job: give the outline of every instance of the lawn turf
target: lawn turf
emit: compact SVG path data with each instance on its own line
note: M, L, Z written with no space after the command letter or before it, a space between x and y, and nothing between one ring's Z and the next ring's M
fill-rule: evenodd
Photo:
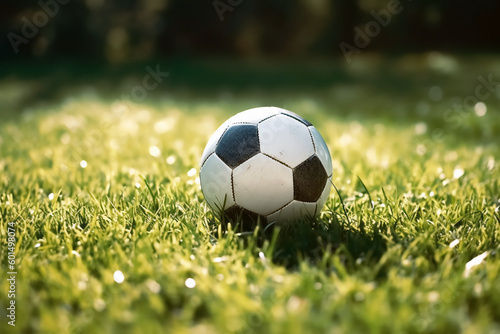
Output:
M16 332L65 333L500 333L500 205L499 96L487 100L488 112L479 118L472 109L457 127L443 119L444 101L440 103L410 99L391 99L363 90L364 98L352 97L352 115L342 109L349 101L310 98L306 95L277 93L275 98L255 92L208 98L172 94L164 98L152 97L139 103L107 99L84 91L55 103L30 108L20 115L5 117L0 126L0 241L1 272L8 272L7 226L12 222L16 229ZM217 229L217 220L204 202L199 183L199 159L208 137L229 116L244 109L269 104L289 108L313 122L326 139L332 153L335 187L318 221L247 235ZM15 332L5 318L9 285L3 273L0 283L0 333ZM433 112L402 118L398 115L424 109L422 102ZM375 116L363 115L362 109L385 109ZM113 275L122 272L125 281L117 284Z

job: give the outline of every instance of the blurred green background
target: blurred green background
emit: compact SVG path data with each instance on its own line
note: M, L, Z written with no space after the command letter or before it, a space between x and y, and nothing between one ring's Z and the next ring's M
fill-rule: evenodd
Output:
M500 11L500 2L493 0L396 1L380 0L254 0L128 0L124 1L84 0L52 0L32 1L23 0L14 2L3 2L0 8L2 39L0 46L3 59L71 57L104 61L113 64L147 60L153 57L190 56L203 57L208 55L244 58L297 57L323 56L328 57L339 57L339 44L352 42L355 26L362 26L373 19L372 11L394 9L395 13L379 35L371 41L366 50L388 52L420 52L428 50L474 52L498 52L500 48L496 20ZM16 57L10 42L6 35L11 32L21 35L25 23L23 16L37 26L38 33L20 46ZM48 13L48 20L37 14L40 9Z
M496 19L500 13L500 2L493 0L472 1L346 0L282 1L212 0L208 1L152 0L105 1L101 0L44 0L37 2L23 0L0 4L0 60L0 101L3 105L1 117L17 116L24 110L48 103L59 103L70 95L89 94L113 101L131 94L148 73L147 67L170 73L153 89L136 88L133 98L138 102L153 102L162 97L206 98L215 100L248 97L259 99L262 104L275 104L299 95L315 103L323 103L337 115L353 117L382 117L403 121L427 118L439 128L454 125L453 130L471 120L464 114L470 114L478 100L486 100L490 106L498 102L500 94L496 85L486 98L469 101L463 111L453 107L475 92L479 76L496 83L500 76L499 43ZM496 133L497 128L480 128L473 131Z

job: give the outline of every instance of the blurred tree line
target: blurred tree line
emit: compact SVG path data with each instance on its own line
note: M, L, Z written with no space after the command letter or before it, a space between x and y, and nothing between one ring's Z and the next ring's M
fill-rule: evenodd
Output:
M153 57L176 56L267 57L342 56L340 44L344 42L354 46L355 27L364 31L368 22L376 21L374 13L384 13L392 0L39 0L2 1L0 8L0 29L2 33L0 48L3 59L66 57L81 57L115 63L139 61ZM373 32L365 50L389 52L415 52L429 50L468 52L496 52L500 50L500 38L497 18L500 14L500 0L399 0L400 12L391 16L388 24Z

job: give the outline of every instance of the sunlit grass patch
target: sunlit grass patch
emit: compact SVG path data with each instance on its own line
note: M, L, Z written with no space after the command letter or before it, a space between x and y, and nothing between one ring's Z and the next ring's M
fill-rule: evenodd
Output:
M306 116L320 129L331 150L334 167L333 181L343 201L333 189L319 220L242 236L233 230L217 231L216 219L204 203L198 176L200 155L209 136L229 115L261 104L257 97L239 100L210 101L178 99L166 99L153 104L129 104L118 101L109 102L96 98L75 98L58 105L36 109L0 124L0 209L2 220L1 234L4 241L6 222L17 223L17 326L27 331L58 333L72 332L93 333L122 331L140 333L169 332L243 333L252 332L300 333L315 332L495 332L500 327L500 262L498 256L500 233L500 157L494 132L479 140L447 132L437 139L432 135L435 123L393 122L375 117L354 119L336 112L335 107L300 98L275 101ZM7 281L0 281L2 305L6 303ZM5 272L7 251L2 246L0 254ZM470 123L470 134L485 125ZM10 329L4 320L1 330Z

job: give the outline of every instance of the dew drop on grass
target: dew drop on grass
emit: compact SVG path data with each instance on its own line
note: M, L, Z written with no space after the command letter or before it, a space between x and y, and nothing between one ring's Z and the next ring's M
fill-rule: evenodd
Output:
M161 288L160 284L155 281L151 279L148 279L146 283L146 285L150 291L156 294L157 294L160 292Z
M390 160L388 156L384 156L380 162L380 166L384 168L385 169L387 169L389 166Z
M364 301L365 297L364 293L360 291L359 291L355 293L354 297L355 301L360 302Z
M434 303L438 301L440 297L440 296L439 292L435 291L432 291L428 294L427 298L429 302Z
M302 301L299 297L295 296L291 296L288 301L286 306L289 311L293 312L297 311L300 307L302 303Z
M150 146L149 149L149 154L154 157L159 157L161 154L161 150L156 146Z
M120 271L118 270L114 272L113 277L115 281L115 282L120 284L123 283L124 279L125 278L123 273Z
M444 154L446 155L444 157L445 161L453 161L457 160L458 156L458 153L455 151L450 151Z
M487 164L488 170L491 170L489 171L493 170L493 169L495 165L495 159L493 157L489 157Z
M257 294L259 293L259 289L255 284L251 284L248 286L251 293L253 294Z
M190 288L194 288L196 285L196 281L192 278L188 278L187 280L186 278L185 285L186 287L192 289Z
M378 161L376 149L372 147L373 148L369 148L366 152L366 158L371 162L376 162Z
M38 243L34 245L34 248L38 248L42 245L39 243Z
M48 196L49 200L53 200L54 198L54 194L52 193L51 192Z
M175 127L176 122L174 118L166 118L159 121L158 121L154 124L154 128L155 132L159 134L163 134L171 130Z
M88 287L87 286L86 282L82 281L79 281L78 284L78 286L77 286L79 290L83 291L84 290Z
M263 252L259 252L259 254L258 255L261 261L265 266L266 264L266 258L264 253Z
M197 171L195 168L193 168L189 170L187 174L189 177L192 177L196 175Z
M453 173L453 177L456 179L458 179L464 175L464 170L461 168L458 167L454 169Z
M460 241L459 239L457 239L453 240L449 245L449 248L453 248L457 246L458 245Z
M473 259L466 263L464 274L465 277L468 277L473 269L474 268L482 263L487 256L488 254L487 250L486 252L483 253L473 258Z
M99 312L101 312L106 306L106 304L104 300L99 298L97 299L95 299L93 305L95 310Z
M426 149L425 145L421 144L419 144L418 146L417 144L416 151L418 155L424 155L426 153Z
M478 117L482 117L486 115L487 109L486 105L482 102L478 102L474 107L474 111L475 113Z
M407 199L410 199L414 197L414 195L412 191L411 190L407 192L408 193L403 194L403 197Z
M480 283L476 283L473 290L476 295L476 296L480 296L483 290L482 285Z
M84 169L88 166L88 165L87 161L83 160L81 161L80 162L80 167Z
M166 163L169 165L170 165L174 164L176 160L175 156L172 155L170 156L166 159Z
M138 182L137 183L136 181L135 186L138 190L141 186L142 185Z
M427 131L427 127L426 123L422 122L420 122L415 125L415 133L418 135L422 135L426 133Z
M275 275L274 274L273 279L276 283L282 283L284 281L284 277L281 275Z

